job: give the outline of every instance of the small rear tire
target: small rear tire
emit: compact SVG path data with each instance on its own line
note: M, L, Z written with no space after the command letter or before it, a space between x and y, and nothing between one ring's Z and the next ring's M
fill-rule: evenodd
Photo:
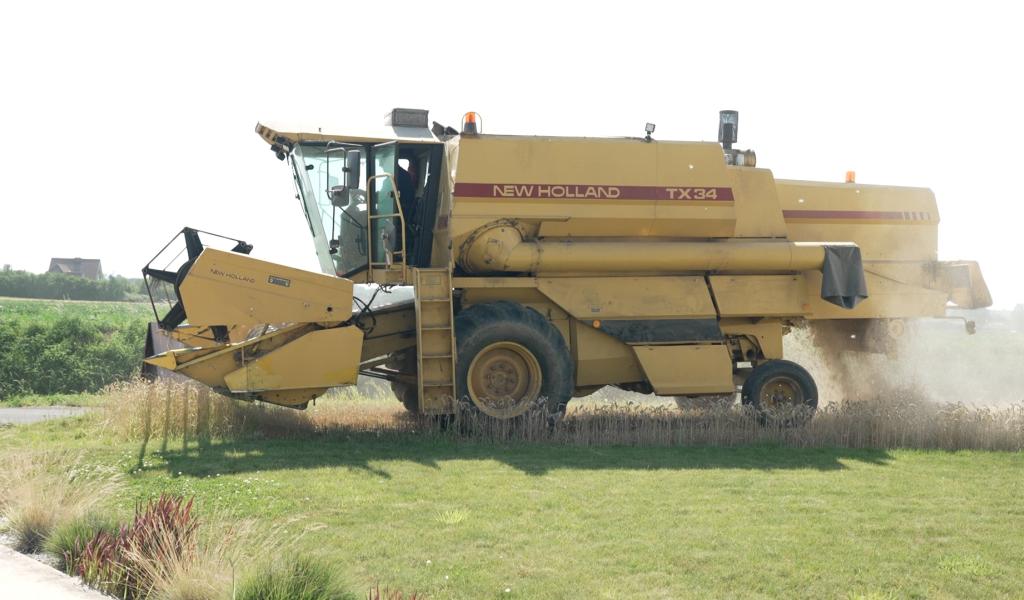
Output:
M742 387L741 398L743 406L750 406L763 424L773 424L785 426L798 426L807 423L813 416L818 404L818 390L812 377L803 367L790 361L782 360L770 360L755 367Z

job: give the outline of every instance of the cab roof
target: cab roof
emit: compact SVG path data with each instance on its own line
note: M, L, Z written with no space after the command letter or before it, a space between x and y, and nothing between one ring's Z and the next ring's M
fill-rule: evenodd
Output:
M325 142L332 141L375 144L396 141L410 143L435 143L440 141L427 128L382 126L354 133L323 133L327 131L345 131L342 127L334 128L303 124L257 123L255 132L270 145L279 144L293 145L300 142Z

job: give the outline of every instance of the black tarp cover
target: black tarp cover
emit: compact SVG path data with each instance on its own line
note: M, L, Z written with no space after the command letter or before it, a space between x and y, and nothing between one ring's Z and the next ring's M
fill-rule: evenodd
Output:
M825 300L838 306L848 309L854 308L861 300L866 299L868 295L862 262L860 248L853 245L826 245L824 261L822 269L822 278L821 297Z

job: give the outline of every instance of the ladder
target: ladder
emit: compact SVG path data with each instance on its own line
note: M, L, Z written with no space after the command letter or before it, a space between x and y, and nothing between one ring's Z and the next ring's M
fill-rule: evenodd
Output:
M422 414L446 414L455 412L456 403L455 374L455 345L451 274L447 268L412 268L415 302L417 349L417 376L419 407Z
M367 204L367 239L368 257L367 281L371 282L406 285L407 281L407 271L405 225L405 220L400 201L400 195L395 177L388 172L368 178L367 183L369 198ZM384 214L374 214L375 199L373 182L377 179L385 179L390 181L392 187L390 192L395 212ZM380 240L385 254L383 263L379 259L379 253L375 252L376 232L374 225L378 220L386 224L390 222L396 231L389 233ZM387 247L391 234L399 242L398 247L392 250Z

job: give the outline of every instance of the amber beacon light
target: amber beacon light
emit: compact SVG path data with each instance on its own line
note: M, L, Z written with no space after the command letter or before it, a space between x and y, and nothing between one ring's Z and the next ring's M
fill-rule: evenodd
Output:
M468 112L463 116L462 134L478 134L482 133L482 120L479 114L475 112Z

